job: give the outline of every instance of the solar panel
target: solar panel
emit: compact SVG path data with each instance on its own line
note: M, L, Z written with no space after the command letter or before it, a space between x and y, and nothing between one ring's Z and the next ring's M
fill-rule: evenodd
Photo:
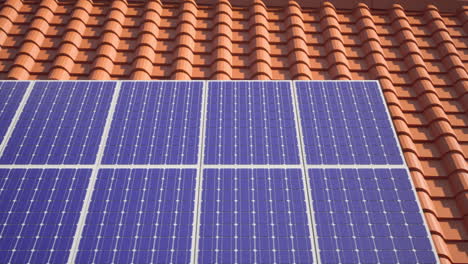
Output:
M290 82L268 82L253 81L249 82L209 82L209 91L205 157L205 164L298 164L299 160L290 87Z
M101 169L98 176L80 243L76 263L188 263L190 259L191 241L193 218L196 169Z
M116 82L36 82L0 161L1 164L94 164L98 147L114 87Z
M298 94L307 159L307 164L403 164L399 148L378 86L376 82L304 82L300 81L296 83Z
M203 82L123 82L121 92L114 117L104 157L104 164L197 164L197 159L199 130L200 122L201 98Z
M78 170L74 169L0 169L0 263L66 263L83 202L84 196L91 170L83 169Z
M10 123L14 116L22 98L25 93L28 86L28 82L20 82L0 81L0 123L2 124L0 127L0 145L6 133Z
M321 260L325 263L336 263L340 262L357 263L432 263L436 262L430 241L406 169L311 169L309 172Z
M306 204L300 169L205 169L203 177L203 183L199 251L198 263L313 263L311 242L307 216Z

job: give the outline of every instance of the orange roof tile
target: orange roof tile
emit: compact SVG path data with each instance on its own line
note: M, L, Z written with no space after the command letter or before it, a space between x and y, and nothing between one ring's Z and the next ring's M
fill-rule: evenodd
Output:
M442 263L466 263L468 259L468 72L468 5L466 1L445 0L433 5L428 5L431 1L409 1L404 6L396 5L394 1L333 1L322 4L318 1L243 0L131 1L57 1L52 0L32 1L0 0L0 79L316 79L376 79L380 81L402 146L440 258Z

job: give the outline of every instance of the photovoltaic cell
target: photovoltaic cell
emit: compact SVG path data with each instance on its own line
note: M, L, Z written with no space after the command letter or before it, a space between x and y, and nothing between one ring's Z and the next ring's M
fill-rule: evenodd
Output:
M7 81L1 82L0 80L0 141L1 144L4 137L15 114L25 92L30 82L13 82Z
M66 263L76 228L83 202L91 170L83 169L65 169L61 170L55 169L0 169L0 263Z
M308 225L304 187L302 183L301 169L204 169L202 193L200 234L198 258L198 263L313 263L310 235Z
M408 173L405 169L311 169L309 172L318 238L319 247L322 263L436 263L435 257L410 181Z
M94 164L101 137L115 86L115 82L36 82L34 87L26 104L0 161L3 164Z
M306 155L308 164L403 164L398 144L394 135L388 114L387 114L377 82L296 82L298 95Z
M196 169L100 169L85 224L77 258L77 263L188 263L190 259L191 241L195 192L195 185Z
M206 135L205 164L299 164L299 159L290 86L290 82L268 82L253 81L249 82L209 82L209 91Z
M117 106L104 155L104 164L196 164L198 151L202 87L204 82L123 82Z

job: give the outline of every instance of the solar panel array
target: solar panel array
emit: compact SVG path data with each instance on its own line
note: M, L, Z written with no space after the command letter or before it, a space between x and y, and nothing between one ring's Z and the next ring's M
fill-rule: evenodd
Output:
M379 87L377 82L202 81L102 82L6 82L0 82L0 208L0 263L316 263L377 263L436 263L433 247Z

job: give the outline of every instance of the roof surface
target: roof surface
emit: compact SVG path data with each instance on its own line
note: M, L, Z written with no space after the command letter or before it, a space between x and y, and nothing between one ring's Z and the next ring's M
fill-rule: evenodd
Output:
M466 68L468 60L468 5L463 1L440 1L444 6L411 6L392 5L388 1L377 7L373 0L348 6L337 1L316 7L292 1L281 6L278 1L241 1L237 4L225 0L196 2L186 1L173 1L162 4L158 1L80 1L29 1L5 0L0 6L0 79L272 79L314 79L379 80L382 87L431 232L442 263L466 263L468 259L468 76Z

